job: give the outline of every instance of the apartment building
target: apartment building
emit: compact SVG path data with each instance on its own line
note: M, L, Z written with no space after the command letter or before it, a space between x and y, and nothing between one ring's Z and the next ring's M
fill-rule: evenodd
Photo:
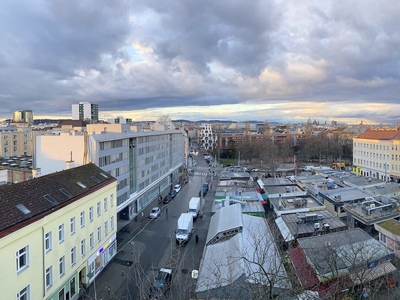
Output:
M201 127L199 137L199 143L198 143L200 148L206 150L212 150L216 148L216 145L217 137L215 133L213 133L212 126L211 124L201 124Z
M353 172L362 176L376 178L383 181L400 180L400 131L396 129L368 129L353 139Z
M99 117L98 104L95 104L87 102L80 102L77 104L72 104L72 119L75 120L80 120L85 121L88 123L96 123L99 121Z
M87 164L82 166L47 175L13 185L0 186L0 273L1 299L78 299L80 288L85 288L93 281L116 253L116 179L93 164Z
M14 122L18 122L20 121L28 123L28 126L32 126L33 124L33 114L32 110L18 110L13 112L13 118Z
M34 160L34 166L41 169L41 174L47 174L65 169L65 161L70 161L77 166L92 162L104 171L117 179L118 183L117 194L117 212L120 220L128 221L137 216L140 212L163 192L170 189L172 185L180 181L184 171L185 154L185 140L186 136L183 131L174 130L168 131L154 131L140 132L132 131L129 124L88 124L85 131L73 131L52 135L36 136Z
M0 125L0 157L5 158L9 158L15 156L32 155L33 151L33 136L32 128L28 126L28 123L24 122L12 122L12 123Z

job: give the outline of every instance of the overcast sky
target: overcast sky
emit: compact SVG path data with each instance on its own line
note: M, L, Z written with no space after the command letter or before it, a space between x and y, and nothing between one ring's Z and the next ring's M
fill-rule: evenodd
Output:
M102 119L119 116L142 120L153 120L162 115L168 115L173 119L217 119L301 122L309 118L319 120L336 120L351 123L395 123L400 117L400 6L397 0L317 0L313 1L291 0L200 0L132 0L1 0L0 5L0 119L11 118L14 110L32 109L35 117L71 118L71 104L83 101L98 103Z

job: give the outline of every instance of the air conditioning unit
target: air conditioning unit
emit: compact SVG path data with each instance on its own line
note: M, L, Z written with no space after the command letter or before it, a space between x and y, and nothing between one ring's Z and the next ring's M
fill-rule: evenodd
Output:
M320 229L320 223L314 223L314 229L316 230Z

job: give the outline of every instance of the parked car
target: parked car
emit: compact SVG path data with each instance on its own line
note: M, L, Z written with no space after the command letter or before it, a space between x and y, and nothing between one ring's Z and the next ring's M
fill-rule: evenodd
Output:
M180 184L176 184L174 187L174 189L176 192L177 194L181 189L181 185Z
M158 207L154 207L149 214L149 218L151 219L155 219L159 217L161 212L160 208Z
M168 195L170 195L172 199L176 196L177 193L176 192L174 189L171 189Z
M162 204L168 204L172 199L170 195L169 194L165 196L162 202L164 203Z
M188 183L188 179L186 176L184 179L183 177L182 184L187 184Z
M149 299L167 299L167 294L169 291L171 286L172 276L172 269L162 268L161 268L155 278L154 282L150 288L150 292Z

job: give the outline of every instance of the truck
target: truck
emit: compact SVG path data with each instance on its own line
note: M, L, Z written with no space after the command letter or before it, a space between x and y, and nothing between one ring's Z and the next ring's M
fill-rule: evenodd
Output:
M189 202L189 208L188 212L192 214L193 215L193 219L196 220L200 212L201 201L200 197L192 197L190 201Z
M191 213L182 213L179 218L177 222L176 241L177 244L183 244L187 242L190 238L193 232L193 214Z

